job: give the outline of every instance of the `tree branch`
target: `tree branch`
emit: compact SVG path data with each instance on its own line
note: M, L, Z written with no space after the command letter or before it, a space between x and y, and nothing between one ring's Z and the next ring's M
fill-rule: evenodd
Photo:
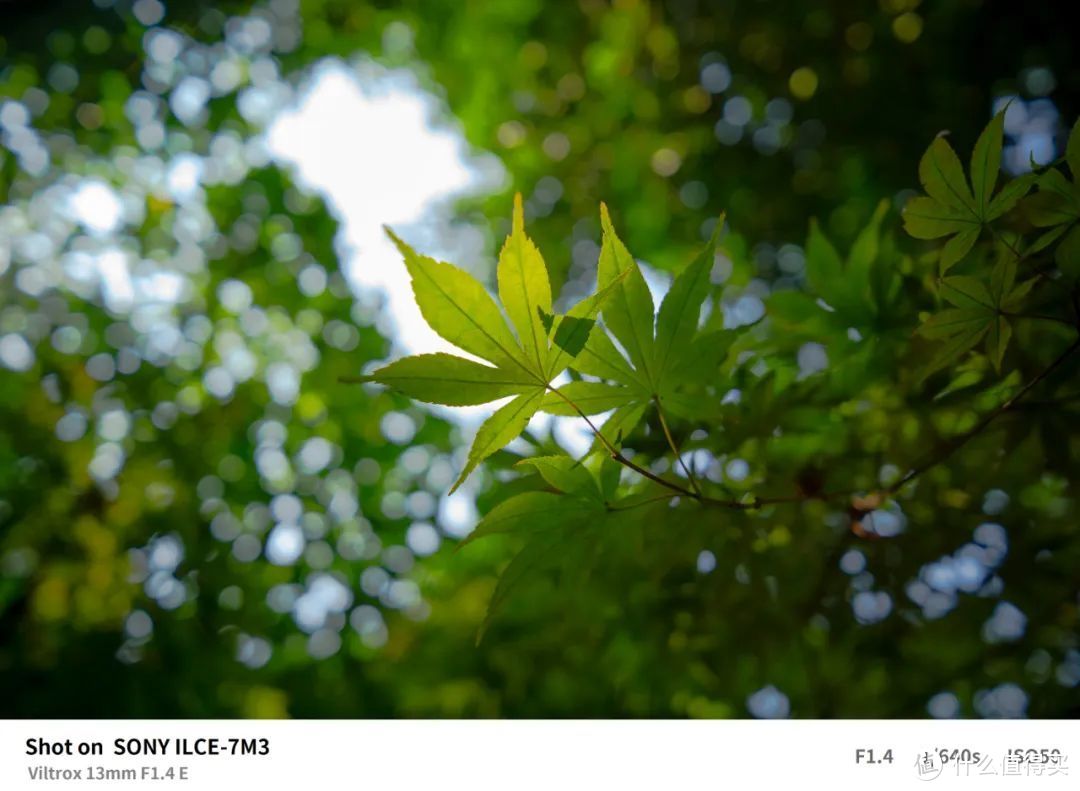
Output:
M945 443L933 456L910 470L898 481L883 491L887 495L893 494L905 485L923 473L944 461L980 433L998 417L1011 409L1026 395L1049 376L1075 352L1080 348L1080 339L1077 339L1048 366L995 409L990 412L971 429Z

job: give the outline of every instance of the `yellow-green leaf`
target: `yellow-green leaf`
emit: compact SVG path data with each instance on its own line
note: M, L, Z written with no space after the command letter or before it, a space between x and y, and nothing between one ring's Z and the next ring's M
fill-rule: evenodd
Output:
M506 445L518 436L524 429L541 404L545 390L541 386L535 389L521 394L499 409L481 425L470 449L465 467L451 489L451 493L457 489L480 462Z
M450 406L462 406L482 404L536 387L536 382L519 368L510 372L444 353L436 353L405 357L392 363L361 379L390 386L417 400Z
M878 255L880 246L881 224L888 210L888 201L882 200L878 204L868 223L860 232L853 243L848 256L846 271L847 279L858 290L861 284L869 285L871 268Z
M602 331L593 332L597 316L608 300L612 298L630 272L625 272L593 295L585 298L572 307L564 316L554 317L550 333L552 345L547 379L549 381L559 375L584 349L591 337Z
M412 280L414 295L423 316L432 329L449 342L462 349L489 361L506 370L525 370L539 382L543 376L525 357L494 300L477 280L459 268L418 254L387 228L388 234L402 253Z
M547 332L541 319L541 312L550 313L552 309L552 297L547 268L537 247L525 233L521 193L515 195L512 230L500 252L497 270L499 297L516 329L526 355L538 371L547 371L548 347Z
M591 334L581 353L575 358L573 367L581 373L615 381L634 386L646 394L650 392L649 387L618 350L605 331L601 327Z
M563 416L575 416L579 414L574 405L586 415L595 415L624 405L636 400L640 400L640 395L636 394L627 387L600 382L574 381L557 388L558 392L550 392L545 395L541 408L546 413Z

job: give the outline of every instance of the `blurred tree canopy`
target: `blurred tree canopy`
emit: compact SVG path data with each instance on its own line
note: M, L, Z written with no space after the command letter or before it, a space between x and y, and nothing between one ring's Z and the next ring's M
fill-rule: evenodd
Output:
M419 2L94 3L0 3L0 692L5 716L1069 716L1079 705L1077 470L1075 336L1076 166L1063 158L1080 91L1071 38L1052 8L967 0L764 4L760 2ZM631 516L608 513L565 556L524 573L476 641L497 581L524 542L514 535L453 547L474 523L519 498L561 489L516 461L565 454L554 433L536 427L485 462L461 495L446 495L465 462L469 429L391 390L342 382L396 354L380 295L353 287L339 267L338 217L271 159L260 134L317 61L360 55L417 73L477 150L495 152L507 169L506 189L460 202L457 217L485 229L489 259L510 227L509 193L524 193L524 217L549 269L558 315L593 288L601 249L600 200L651 281L665 283L695 258L725 210L729 226L711 255L703 331L723 334L668 426L646 409L618 441L656 476L689 487L688 468L721 498L744 504L763 494L789 501L714 509L648 492ZM901 210L917 192L925 149L943 128L965 163L987 121L1011 99L1002 123L1002 166L1018 200L969 240L915 241L901 231ZM966 276L992 292L992 307L964 303ZM968 310L957 332L934 332L946 310ZM640 480L624 474L619 496L641 496ZM912 227L919 239L964 231ZM943 457L900 488L906 470Z

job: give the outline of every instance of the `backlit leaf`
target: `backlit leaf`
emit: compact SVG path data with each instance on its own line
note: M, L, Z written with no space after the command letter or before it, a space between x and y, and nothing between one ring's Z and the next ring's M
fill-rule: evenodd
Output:
M531 239L525 234L522 202L520 193L515 195L512 231L505 241L499 256L497 271L499 297L517 331L523 350L538 372L547 370L548 352L547 332L541 318L541 312L551 313L552 297L547 268L539 251Z
M649 389L647 385L615 346L605 331L601 329L591 334L583 350L574 361L574 368L581 373L634 385L642 392L648 394Z
M603 230L603 238L599 261L598 283L600 288L604 288L621 276L623 280L617 287L613 296L605 304L602 311L604 322L626 350L631 361L642 374L645 381L653 383L651 364L653 356L654 334L654 306L648 286L635 260L615 233L606 207L601 203L601 219Z
M486 403L536 387L536 382L520 369L506 371L444 353L434 353L407 357L391 363L362 379L390 386L417 400L451 406L466 406Z
M545 390L541 386L516 397L498 410L481 425L470 449L466 464L459 477L450 490L451 493L457 489L480 462L509 443L522 432L530 419L540 407Z
M580 355L592 335L599 335L601 331L593 332L597 316L607 302L614 297L623 280L630 274L628 270L596 293L583 299L570 309L564 316L554 317L549 330L553 347L547 377L548 381L555 378L576 358Z
M987 220L993 220L1003 215L1015 207L1021 198L1029 191L1036 181L1034 174L1028 173L1014 178L1005 184L991 202L988 209Z
M600 432L611 445L617 446L621 445L623 441L637 425L643 417L647 407L645 402L631 403L616 409L600 428ZM599 450L602 446L598 441L593 445L594 450Z
M418 305L427 323L442 337L456 346L508 370L518 369L529 372L538 382L541 378L536 366L528 362L506 323L494 300L477 280L459 268L418 254L387 228L387 233L403 254L406 266L412 278L413 291Z
M557 388L557 392L546 393L541 409L548 413L563 416L577 416L578 412L571 406L570 401L586 415L595 415L628 404L635 399L635 394L627 387L600 382L575 381Z
M680 349L691 342L696 333L702 305L710 289L710 274L714 263L716 244L723 227L724 219L722 215L716 225L709 241L705 247L686 269L675 278L660 307L656 325L655 352L655 375L658 380L662 379Z

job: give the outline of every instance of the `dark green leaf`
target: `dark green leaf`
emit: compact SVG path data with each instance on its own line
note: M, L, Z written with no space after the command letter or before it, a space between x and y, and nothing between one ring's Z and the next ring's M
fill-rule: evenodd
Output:
M943 298L960 308L981 308L992 312L996 309L995 302L984 282L976 278L968 276L945 277L941 282L940 292Z
M657 381L662 380L679 351L689 345L696 334L702 305L710 289L710 275L714 262L717 239L723 228L724 219L721 215L707 245L685 270L677 276L661 305L657 320L654 370Z
M1065 274L1074 279L1080 279L1080 225L1074 225L1061 241L1055 252L1055 260L1058 266Z
M976 214L984 221L990 219L989 210L1000 167L1002 149L1004 117L1006 110L1002 109L993 118L980 135L973 150L971 160L971 178Z
M582 524L597 513L596 507L584 499L547 492L532 491L514 496L493 507L480 521L459 547L463 547L477 540L494 535L517 534L531 534L551 531L563 527Z
M939 204L972 213L977 205L964 176L963 167L955 152L944 137L939 135L931 143L919 164L919 178L927 194Z
M566 494L580 496L603 504L602 496L597 480L582 463L568 456L546 456L529 458L519 462L517 466L532 466L548 484ZM554 518L565 520L561 515L548 518ZM576 507L580 510L580 503Z
M990 315L983 309L974 309L968 308L960 309L954 308L945 310L932 316L918 328L918 332L927 338L936 339L951 337L958 334L969 332L985 325L989 321Z
M946 205L932 198L916 197L907 202L902 212L905 229L914 238L931 240L961 231L979 227L979 223L969 212Z
M1074 182L1080 184L1080 118L1074 124L1069 135L1066 147L1066 160L1069 166Z
M996 371L1000 373L1002 361L1012 333L1010 325L1003 316L997 316L990 321L986 342L986 353L994 365Z

